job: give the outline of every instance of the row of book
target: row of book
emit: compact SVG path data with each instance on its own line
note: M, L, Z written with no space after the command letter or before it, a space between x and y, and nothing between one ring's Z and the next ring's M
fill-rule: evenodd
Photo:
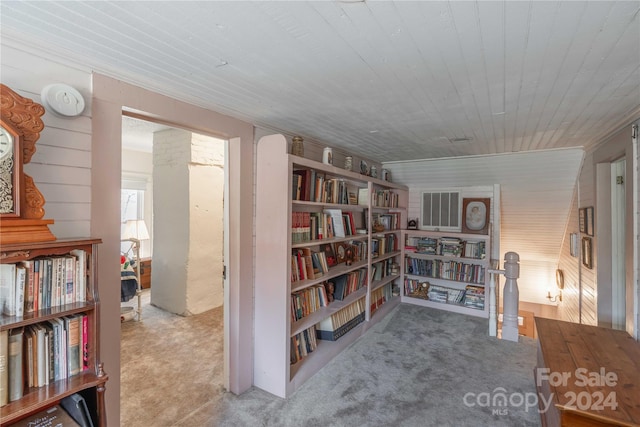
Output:
M64 256L46 257L29 260L14 264L0 264L0 310L3 315L20 317L27 313L72 303L86 301L86 252L82 250L74 250L70 255Z
M330 300L343 300L352 293L362 288L367 286L368 277L367 268L361 268L339 276L338 276L330 280L329 283L333 285L333 290L329 292L330 294Z
M458 261L445 261L437 259L422 259L407 257L405 259L405 273L414 275L458 281L462 282L482 284L485 280L485 269L482 265L469 264Z
M291 282L294 282L318 278L328 273L329 269L328 261L325 252L319 252L313 251L309 248L292 249L291 266Z
M292 200L316 202L321 203L344 204L356 204L357 200L354 191L350 198L349 187L345 179L327 178L325 174L312 169L302 169L293 171L292 178Z
M405 250L412 252L423 254L462 257L476 259L484 259L486 255L486 242L483 240L464 240L454 237L443 237L438 239L430 237L407 236Z
M328 282L321 284L312 286L299 291L293 292L291 295L291 311L292 321L294 322L307 316L323 307L328 306L330 302L327 292Z
M296 211L292 212L292 228L291 235L293 244L307 242L311 240L317 240L333 238L339 238L358 234L353 213L349 211L343 212L339 209L325 209L324 212L300 212Z
M399 198L398 194L391 190L387 189L376 189L371 195L371 205L374 207L397 208L399 203ZM369 202L369 192L368 188L360 188L358 191L358 205L368 206Z
M385 259L385 260L373 263L372 266L372 280L377 281L382 279L392 274L397 274L393 272L394 268L397 269L397 264L394 263L393 259Z
M24 395L24 387L32 388L43 387L53 382L71 377L89 368L88 352L89 338L88 318L86 313L52 319L48 321L0 332L0 360L9 361L6 365L0 364L0 406L19 399Z
M365 298L363 297L343 308L324 319L318 324L317 335L319 339L324 340L335 341L344 335L360 323L364 322L365 316L365 309L366 305Z
M365 256L367 245L367 241L352 240L354 241L346 241L333 244L322 244L319 251L315 251L310 248L296 248L292 249L291 265L291 282L320 278L328 273L330 268L338 265L341 263L352 263L361 261Z
M392 283L389 283L371 292L370 299L371 302L370 307L370 314L373 315L381 306L392 298Z
M292 365L298 362L311 353L317 348L316 327L314 325L290 338L290 362Z
M484 287L472 285L468 285L463 289L451 288L443 286L430 284L414 279L405 278L405 295L420 298L442 303L454 304L481 310L484 310L485 298L485 291Z
M398 250L397 239L396 234L388 234L384 235L378 235L372 236L371 243L371 251L374 258L381 255Z

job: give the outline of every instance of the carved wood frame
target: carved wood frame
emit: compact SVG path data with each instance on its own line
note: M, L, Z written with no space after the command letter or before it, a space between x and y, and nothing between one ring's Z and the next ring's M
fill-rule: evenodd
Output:
M46 111L41 105L19 95L4 84L0 84L0 114L3 121L19 133L21 159L15 159L17 170L22 176L17 181L16 191L18 195L14 213L2 214L3 217L19 217L25 219L42 219L45 213L44 208L45 200L42 194L37 188L32 178L23 172L23 165L29 163L36 150L35 144L44 128L44 124L41 117Z

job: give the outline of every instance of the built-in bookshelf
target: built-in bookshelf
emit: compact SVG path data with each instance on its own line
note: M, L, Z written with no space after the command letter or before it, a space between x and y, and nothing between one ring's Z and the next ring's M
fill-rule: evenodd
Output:
M402 255L402 302L452 311L480 317L488 317L489 309L489 272L491 265L490 235L412 230L403 230L402 235L403 240Z
M0 425L10 425L21 421L26 422L55 406L68 396L83 396L94 425L106 427L106 414L104 408L104 392L107 379L100 361L97 274L97 251L100 239L82 239L2 245L0 256L1 273L2 314L0 318L0 356L9 362L0 368Z
M407 187L301 157L288 154L286 138L280 134L260 138L257 150L256 229L255 330L254 385L278 396L285 398L400 303L402 252L402 225L406 223Z

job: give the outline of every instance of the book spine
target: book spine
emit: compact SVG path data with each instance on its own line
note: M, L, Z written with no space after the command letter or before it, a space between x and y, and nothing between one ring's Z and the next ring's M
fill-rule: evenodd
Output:
M26 268L22 266L16 266L16 279L15 302L15 315L19 317L23 317L24 315L25 296L26 276Z
M8 388L9 376L8 368L9 352L9 339L8 330L0 331L0 407L6 405L9 401L9 392Z
M88 327L88 317L86 314L82 316L82 357L83 365L82 370L89 370L89 360Z
M15 264L0 264L0 310L4 315L11 316L15 315L15 297L16 275L16 268Z
M23 395L23 371L22 367L23 357L23 329L19 328L11 331L9 335L8 347L9 373L9 382L8 386L9 396L9 401L14 401L20 399Z

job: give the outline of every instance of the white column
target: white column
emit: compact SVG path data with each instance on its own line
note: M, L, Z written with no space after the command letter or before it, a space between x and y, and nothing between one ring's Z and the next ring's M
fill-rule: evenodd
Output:
M504 286L503 297L503 312L502 339L518 342L518 321L519 299L519 293L517 283L517 279L519 276L519 257L517 253L513 252L509 252L505 254L505 264L504 269L506 281Z

